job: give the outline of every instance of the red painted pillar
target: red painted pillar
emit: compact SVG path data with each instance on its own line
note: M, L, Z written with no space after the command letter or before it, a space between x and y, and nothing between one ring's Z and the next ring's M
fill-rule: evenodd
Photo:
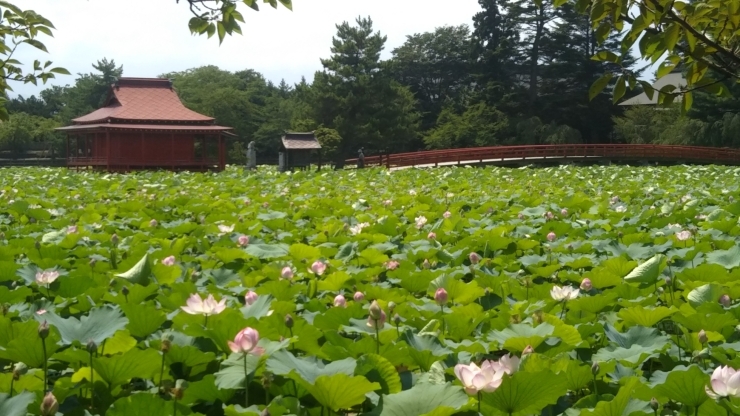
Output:
M106 129L106 170L110 172L111 162L111 156L112 152L111 148L110 131Z

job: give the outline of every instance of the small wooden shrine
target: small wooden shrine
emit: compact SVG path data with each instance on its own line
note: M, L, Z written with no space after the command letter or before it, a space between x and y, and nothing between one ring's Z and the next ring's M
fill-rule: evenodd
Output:
M279 171L289 171L295 168L307 169L314 160L316 152L322 148L313 132L287 132L282 136L280 153L279 166ZM319 152L319 157L316 163L320 166L321 162Z

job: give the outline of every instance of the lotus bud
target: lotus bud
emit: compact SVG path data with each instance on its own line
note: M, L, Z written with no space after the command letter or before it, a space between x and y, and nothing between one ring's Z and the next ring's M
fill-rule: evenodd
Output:
M0 232L0 240L5 240L6 238L5 234L4 232Z
M91 353L96 352L97 350L97 345L94 340L91 339L87 342L86 347L87 351Z
M561 211L561 216L566 217L568 216L568 210L564 208Z
M446 304L448 300L448 295L447 291L443 288L438 288L435 293L434 298L435 302L439 305L442 306Z
M281 273L281 278L286 279L292 279L293 277L293 271L291 267L290 266L286 266L282 268Z
M599 366L598 362L594 361L591 367L591 371L594 376L598 374L600 370L600 366Z
M289 314L288 313L285 317L284 322L285 322L285 326L290 329L291 327L292 329L294 325L294 321L291 315Z
M270 387L274 377L273 376L271 372L265 371L263 374L261 381L262 385L263 386L265 390L269 390Z
M369 314L372 319L378 321L381 317L381 313L382 311L377 301L378 300L374 300L371 305L369 309Z
M388 302L387 307L390 313L392 313L394 310L396 306L395 302L391 301L392 302Z
M24 375L28 372L28 368L27 365L21 362L17 362L14 366L12 376L13 374L13 379L17 381L20 377Z
M41 404L40 408L42 416L55 416L59 408L59 404L56 398L50 390L44 397Z
M664 292L664 288L662 287L658 287L658 290L657 288L658 295L662 295Z
M656 412L659 410L660 404L654 396L650 401L650 407Z
M582 282L581 281L580 289L586 292L588 292L592 290L592 283L590 279L588 278L584 278Z
M46 322L48 321L44 321L39 325L38 329L38 333L40 338L43 339L47 338L49 333L49 324Z
M92 269L93 268L96 266L97 260L93 258L91 260L90 258L89 265Z
M664 280L665 280L665 283L667 286L671 286L672 282L672 281L671 277L666 276Z
M532 346L531 345L527 345L524 350L523 350L521 355L523 356L528 355L534 353L534 350Z
M429 269L431 268L431 264L428 259L425 259L422 264L422 268L425 269Z
M479 255L475 252L471 252L469 255L469 259L471 263L471 264L475 265L479 263L481 259L480 255Z
M393 318L393 322L397 325L399 325L400 324L402 319L399 314L396 313Z
M698 335L698 339L701 344L703 344L707 343L708 339L706 332L703 329L699 331Z
M725 294L720 297L719 302L723 307L727 307L726 308L731 306L731 298L726 294Z
M354 301L359 302L363 301L365 297L365 296L362 292L358 291L357 290L353 296Z
M619 231L617 235L619 239L622 239L623 237L623 232Z
M260 416L271 416L271 414L268 408L265 408L260 414Z
M118 238L117 234L113 234L111 237L111 244L112 242L113 246L117 246L119 241L119 236Z
M333 303L335 307L346 307L346 300L344 296L340 294L334 298L334 302Z
M151 219L149 223L149 227L153 227L151 228L157 227L158 223L156 219Z
M536 324L540 324L544 321L543 318L543 311L541 310L536 310L533 314L533 319Z
M250 290L246 293L245 298L245 302L247 306L254 304L257 300L259 295L255 292Z
M130 291L127 286L125 286L121 289L121 293L126 297L130 292Z

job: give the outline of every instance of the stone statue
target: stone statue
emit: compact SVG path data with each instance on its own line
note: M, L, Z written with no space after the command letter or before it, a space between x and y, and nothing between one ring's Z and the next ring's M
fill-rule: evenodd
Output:
M256 142L252 141L248 143L247 154L247 168L250 169L256 169L256 154L255 143Z
M358 160L357 167L360 168L364 168L365 164L364 148L360 148L358 152Z

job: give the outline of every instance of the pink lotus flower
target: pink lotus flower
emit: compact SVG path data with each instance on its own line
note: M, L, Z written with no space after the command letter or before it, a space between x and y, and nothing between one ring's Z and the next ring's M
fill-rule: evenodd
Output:
M555 233L553 232L551 232L547 234L547 240L551 242L555 241L557 237Z
M365 297L363 293L358 291L359 292L355 292L353 299L358 302L363 301Z
M712 373L710 382L710 386L705 386L705 391L710 398L717 399L728 397L740 397L740 372L728 366L719 366Z
M78 226L76 225L72 225L66 228L68 229L66 230L67 234L76 234L78 231Z
M445 211L443 214L443 218L447 219L451 217L451 215L452 215L450 211Z
M564 208L561 211L561 216L566 217L568 216L568 210Z
M186 303L187 305L180 308L185 312L192 315L216 315L224 311L226 307L226 299L222 299L221 301L217 302L211 293L204 301L198 294L191 294Z
M690 239L692 235L692 233L691 232L687 230L684 230L677 233L676 234L676 238L680 241L685 241Z
M151 228L157 227L158 223L156 219L151 219L149 223L149 227L153 227Z
M391 260L385 263L385 265L386 269L392 271L392 270L396 270L400 265L401 264L397 261L395 260Z
M723 307L730 307L732 302L730 297L726 294L724 294L720 297L719 302Z
M435 301L438 305L442 306L446 304L448 300L448 295L447 291L443 288L438 288L435 293L434 297Z
M432 232L429 232L427 238L433 240L435 240L437 237L436 233Z
M221 224L220 225L219 223L218 228L220 232L220 235L222 235L233 232L235 226L233 224L229 226Z
M590 279L588 278L584 278L582 282L581 281L580 289L585 291L586 292L592 290L592 283Z
M290 266L286 266L282 268L281 273L281 278L286 279L292 279L294 275L293 272L292 268Z
M44 270L36 273L35 278L36 283L40 285L49 285L53 283L60 275L58 271L54 270Z
M258 298L258 294L255 292L250 290L246 293L245 297L245 301L246 305L251 305L255 302L256 302Z
M576 299L579 294L580 290L574 288L570 286L558 287L560 286L554 286L550 292L553 299L557 301L564 301Z
M474 362L468 365L460 364L456 365L454 369L455 374L462 383L467 394L476 396L478 392L493 392L501 385L504 374L513 374L518 368L520 360L518 357L506 355L499 361L484 361L479 368Z
M259 339L259 334L257 330L247 327L242 330L235 336L234 341L228 341L228 346L233 353L260 355L265 352L262 348L257 346Z
M324 262L320 261L315 261L311 266L311 267L310 271L319 276L323 275L327 267L327 266Z
M176 260L174 256L173 257L172 255L167 257L162 260L162 264L166 266L172 266L174 265Z
M335 307L346 307L346 301L345 297L341 294L338 294L334 299L333 303Z
M421 229L427 222L427 218L423 216L420 216L415 218L416 226L417 229Z
M459 380L462 382L464 389L468 395L474 396L481 392L493 392L501 385L502 381L503 373L497 373L490 363L490 361L484 361L481 368L474 363L470 363L469 365L459 364L455 366L454 371Z
M475 252L471 252L469 255L469 259L471 263L471 264L475 265L479 263L481 259L480 255L479 255Z
M242 235L238 237L238 245L242 247L244 247L248 245L249 243L249 237L245 235Z

